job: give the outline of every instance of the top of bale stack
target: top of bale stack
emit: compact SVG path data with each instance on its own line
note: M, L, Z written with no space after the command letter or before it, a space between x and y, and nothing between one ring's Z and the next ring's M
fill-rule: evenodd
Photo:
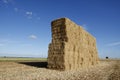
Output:
M56 25L57 26L58 25L62 25L70 22L76 25L78 26L76 27L79 27L83 29L88 35L92 37L96 40L96 38L87 31L81 26L73 22L73 21L66 17L62 17L64 18L59 18L54 20L51 22L51 26L52 26ZM56 24L57 22L57 25Z

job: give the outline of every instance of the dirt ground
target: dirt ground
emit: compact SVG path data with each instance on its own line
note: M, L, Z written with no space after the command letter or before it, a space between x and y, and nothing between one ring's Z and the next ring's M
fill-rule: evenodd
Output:
M0 80L120 80L120 60L104 60L100 61L100 64L99 64L86 69L81 69L74 71L61 71L51 70L46 68L47 64L47 62L0 62Z

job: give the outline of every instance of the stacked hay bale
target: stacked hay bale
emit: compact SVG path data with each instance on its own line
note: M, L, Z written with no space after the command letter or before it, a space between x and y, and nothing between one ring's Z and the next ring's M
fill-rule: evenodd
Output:
M94 65L98 63L98 57L96 45L96 39L82 28L82 27L77 25L73 22L67 18L62 18L52 21L51 25L52 27L52 41L49 45L48 58L48 68L60 70L73 70L78 69L82 67L88 67L92 65Z

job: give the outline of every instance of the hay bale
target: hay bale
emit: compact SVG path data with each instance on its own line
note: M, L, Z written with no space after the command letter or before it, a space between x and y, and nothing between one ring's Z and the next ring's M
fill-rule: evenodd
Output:
M96 40L92 35L85 31L82 27L77 25L73 22L67 18L62 18L52 21L51 25L52 29L51 28L52 34L52 40L50 44L49 43L48 58L48 68L52 69L63 70L74 70L78 69L82 67L88 67L92 65L96 65L97 64L99 59L98 58L97 50L96 45Z

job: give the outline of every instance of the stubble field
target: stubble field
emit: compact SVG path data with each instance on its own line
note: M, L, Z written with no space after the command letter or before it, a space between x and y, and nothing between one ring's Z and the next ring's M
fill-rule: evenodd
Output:
M86 69L87 68L77 70L75 71L60 71L47 69L47 63L45 59L40 59L42 60L17 60L19 61L15 60L1 60L0 63L0 80L120 80L120 60L101 60L99 64Z

